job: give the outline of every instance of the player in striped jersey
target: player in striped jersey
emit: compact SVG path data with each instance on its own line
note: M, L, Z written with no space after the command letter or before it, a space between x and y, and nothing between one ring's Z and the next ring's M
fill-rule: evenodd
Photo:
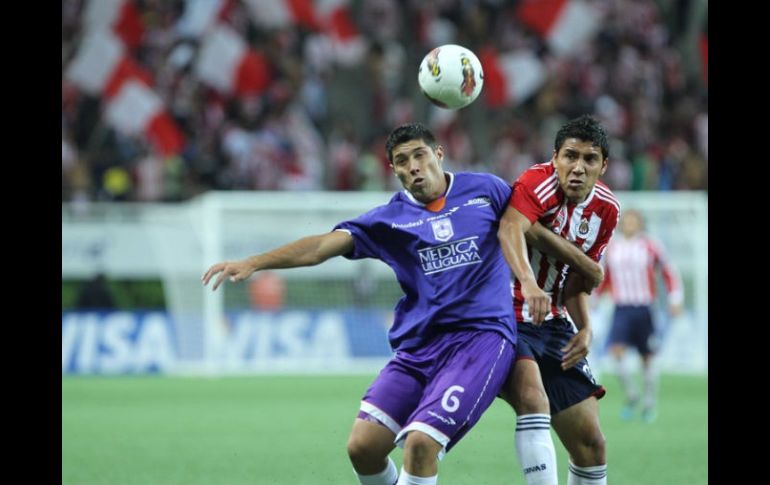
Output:
M528 245L524 235L534 223L538 222L575 244L593 261L599 261L617 224L620 207L614 195L598 178L606 171L609 153L606 135L599 123L589 116L582 116L565 124L556 135L553 157L549 162L535 165L523 173L515 182L509 206L501 221L499 233L504 254L516 277L513 292L519 339L517 361L501 394L517 412L516 449L528 484L557 483L555 455L548 425L553 426L570 455L568 485L606 484L606 464L605 441L599 425L598 400L606 391L596 382L585 359L592 339L592 332L588 312L588 295L598 281L588 282L569 266Z
M683 297L682 285L678 272L668 261L661 245L643 232L644 220L638 210L625 211L620 223L621 236L613 239L602 262L606 269L605 278L596 293L610 292L615 306L612 324L608 340L609 349L616 362L617 373L628 402L621 412L621 418L630 419L639 400L639 396L623 364L623 359L627 346L635 347L641 356L643 367L644 383L642 405L642 419L648 423L655 419L657 376L651 361L656 350L655 328L652 316L652 306L655 300L655 272L660 269L667 292L670 315L675 316L681 312Z

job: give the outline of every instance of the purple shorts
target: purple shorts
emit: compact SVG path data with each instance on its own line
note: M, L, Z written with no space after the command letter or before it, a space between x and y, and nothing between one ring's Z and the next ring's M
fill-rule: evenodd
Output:
M443 446L439 459L461 439L475 424L494 400L504 382L514 360L515 352L512 343L496 331L466 330L440 334L420 348L398 351L393 359L382 370L362 399L359 418L371 421L373 418L396 434L395 443L402 448L408 432L418 430L430 436Z

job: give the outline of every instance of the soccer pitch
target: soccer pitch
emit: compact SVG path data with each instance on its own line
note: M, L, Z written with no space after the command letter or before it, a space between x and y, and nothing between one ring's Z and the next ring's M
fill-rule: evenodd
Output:
M207 378L134 377L62 377L62 483L66 485L312 485L357 483L346 454L346 441L362 395L375 376L286 376ZM608 449L608 483L615 485L698 485L707 483L708 411L706 376L663 376L660 385L659 419L651 424L620 421L619 413L623 398L613 375L604 375L601 381L609 391L599 407ZM446 485L525 484L516 460L513 441L515 415L505 402L497 399L473 430L443 459L439 469L439 483ZM566 483L567 456L554 433L558 457L560 483ZM395 449L391 456L400 468L402 451Z

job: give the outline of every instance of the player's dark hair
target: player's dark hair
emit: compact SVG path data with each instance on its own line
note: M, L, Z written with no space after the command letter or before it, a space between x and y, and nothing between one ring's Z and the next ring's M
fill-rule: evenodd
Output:
M591 142L593 146L600 147L604 159L609 158L609 146L606 133L604 129L596 119L589 115L584 115L569 121L561 127L556 136L554 146L557 154L565 140L569 138L577 138L578 140Z
M392 162L392 150L398 145L414 140L422 140L428 146L435 150L436 146L436 139L433 133L421 123L408 123L395 128L388 136L385 147L386 149L388 160Z

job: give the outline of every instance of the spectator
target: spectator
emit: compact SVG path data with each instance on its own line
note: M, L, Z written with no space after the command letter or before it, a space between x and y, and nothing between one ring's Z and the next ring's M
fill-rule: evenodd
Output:
M591 111L607 126L613 145L623 146L623 159L617 159L610 177L630 190L707 190L708 90L701 72L689 68L708 62L696 45L689 46L687 33L707 22L707 4L702 0L687 3L691 8L672 8L651 0L591 1L603 14L599 29L577 54L557 53L518 17L519 2L486 1L398 2L391 0L349 2L343 30L330 32L327 24L303 19L275 26L239 1L215 13L215 21L227 26L253 54L265 59L259 70L268 84L243 95L219 91L205 82L196 68L207 24L193 25L202 13L192 14L195 2L135 2L143 32L136 47L127 43L126 53L154 80L151 87L187 139L178 158L146 152L147 140L133 140L115 132L105 120L106 104L97 94L85 92L62 74L63 201L90 200L157 201L183 200L207 190L369 190L381 187L369 142L386 126L421 119L434 121L452 147L458 169L487 170L507 179L515 178L530 161L543 159L543 144L560 120ZM459 43L476 51L531 52L547 67L546 82L526 100L499 108L489 108L483 98L460 112L437 113L419 93L414 70L428 49L444 43ZM83 48L85 29L84 12L94 1L64 0L62 27L63 73ZM393 182L384 177L385 191Z

